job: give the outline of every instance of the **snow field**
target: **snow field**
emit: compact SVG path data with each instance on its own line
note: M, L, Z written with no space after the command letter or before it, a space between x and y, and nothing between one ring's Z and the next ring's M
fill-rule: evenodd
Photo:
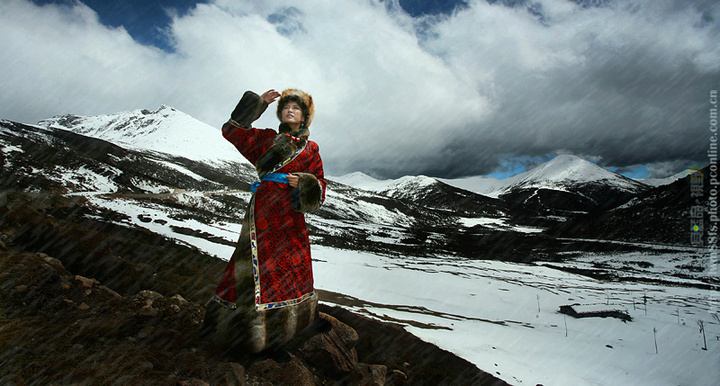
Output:
M347 295L353 301L343 307L378 319L397 322L422 339L454 353L513 385L717 385L720 378L720 330L718 292L688 287L602 281L561 271L548 266L461 259L452 257L418 258L410 256L400 258L312 245L316 289ZM202 238L174 233L170 225L193 229L235 242L241 226L239 213L237 223L204 223L194 220L177 220L168 207L137 200L109 199L89 194L91 203L128 215L124 225L141 227L198 248L225 261L233 252L232 246L218 244ZM654 260L653 274L688 260L687 251L679 251L650 256L635 254L589 254L565 263L582 267L596 261L613 262ZM577 303L597 307L625 308L634 320L626 323L614 318L575 318L558 313L560 306ZM186 192L175 196L184 203L203 199L201 192ZM325 220L315 226L332 227L332 221ZM699 330L699 320L705 325L705 340ZM141 214L152 222L140 221Z
M679 287L669 287L632 283L606 283L540 266L484 261L465 261L443 258L406 260L316 246L313 250L316 288L350 295L361 300L354 311L386 320L412 320L423 324L403 323L408 331L466 359L512 384L593 385L716 385L720 377L720 346L718 321L710 314L717 313L717 292ZM559 306L573 303L623 305L635 320L626 323L614 318L575 318L558 313ZM704 320L708 350L703 350L704 343L697 320ZM644 295L648 297L647 316L642 301Z
M55 178L51 175L47 176L60 183L65 183L70 182L76 185L76 191L99 192L105 192L109 193L118 191L118 186L108 175L115 176L122 173L119 169L105 165L100 166L107 175L100 174L81 165L77 170L73 170L57 165L54 171L59 174Z
M183 227L202 231L235 242L241 228L242 217L238 219L238 223L217 223L207 224L191 219L185 219L179 220L173 217L173 212L167 207L142 201L127 199L109 199L98 196L87 196L88 200L94 205L105 208L127 215L128 219L119 223L120 225L143 228L153 232L178 241L187 245L193 246L208 254L228 261L234 250L234 247L222 244L215 243L201 237L176 233L172 230L171 226ZM148 222L140 220L141 216L152 220Z

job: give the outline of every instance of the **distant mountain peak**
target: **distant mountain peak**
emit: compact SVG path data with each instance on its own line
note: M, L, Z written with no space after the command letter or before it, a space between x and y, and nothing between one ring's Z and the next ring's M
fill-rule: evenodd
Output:
M588 161L574 155L560 155L530 171L529 170L526 180L533 179L544 179L550 181L584 181L612 173Z
M170 112L178 112L183 113L178 110L170 106L163 104L157 109L158 110L152 111L145 109L140 110L140 112L144 115L148 115L157 114L165 112L165 113Z
M680 172L670 176L663 178L646 178L638 179L638 181L648 185L656 187L671 184L680 179L686 178L686 177L694 172L690 169L687 169Z
M65 129L83 135L105 140L127 148L156 151L199 161L220 162L246 162L237 150L223 138L219 129L208 125L170 106L162 104L156 111L141 109L110 114L93 116L63 115L40 121L38 126Z
M631 191L637 191L646 187L645 185L599 166L578 156L566 154L557 156L551 160L515 177L516 182L505 189L510 190L520 188L545 188L557 190L564 190L569 187L605 181L622 190Z
M530 206L549 211L557 209L566 212L585 212L614 205L650 188L649 186L616 173L574 155L561 155L537 167L519 175L509 178L509 184L504 187L498 197L518 205Z
M388 184L387 181L382 181L362 172L358 171L336 177L329 177L334 181L356 188L371 191L375 191L380 189L384 187Z

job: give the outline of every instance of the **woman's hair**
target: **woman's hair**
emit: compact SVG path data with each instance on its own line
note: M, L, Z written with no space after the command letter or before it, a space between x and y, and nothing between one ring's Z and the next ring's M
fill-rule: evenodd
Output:
M307 118L309 113L308 108L304 101L300 97L296 95L291 95L279 101L278 108L281 112L287 104L291 102L296 102L300 107L302 111L303 118Z
M282 121L282 109L290 102L296 102L302 110L305 126L309 127L314 117L314 106L312 96L298 89L285 89L282 93L278 102L277 113L278 119Z

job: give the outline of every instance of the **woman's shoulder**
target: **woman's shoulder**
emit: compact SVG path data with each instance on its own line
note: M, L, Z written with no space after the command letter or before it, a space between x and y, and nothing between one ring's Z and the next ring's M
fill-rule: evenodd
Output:
M253 128L254 134L257 138L261 138L271 140L273 140L277 134L277 131L271 128Z
M233 120L229 120L224 124L222 128L224 132L227 131L241 131L256 135L260 134L263 135L276 135L277 131L271 128L244 127L243 127Z
M255 128L256 131L269 134L276 135L277 133L278 132L274 129L270 128Z
M318 151L319 149L319 145L315 142L311 140L308 140L306 147L314 151Z

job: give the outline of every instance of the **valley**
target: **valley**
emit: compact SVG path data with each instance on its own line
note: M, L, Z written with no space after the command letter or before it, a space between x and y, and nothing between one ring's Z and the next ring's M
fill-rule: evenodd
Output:
M323 304L396 325L426 341L451 352L510 384L685 384L712 385L720 376L715 362L720 352L720 325L717 296L720 289L719 258L708 249L690 245L687 224L691 202L686 178L655 187L632 181L575 156L563 156L506 182L472 187L465 182L419 176L383 181L359 174L329 178L326 204L306 218L310 227L316 286ZM137 281L108 281L119 289L162 288L198 302L211 293L214 278L233 251L255 177L253 168L215 130L165 105L155 112L145 110L98 117L55 117L35 126L0 120L1 173L3 195L35 196L47 209L71 199L73 204L52 214L73 223L76 230L112 229L112 234L142 235L148 249L160 246L167 252L156 263L169 264L168 272L153 272L151 262L133 260L143 254L125 245L112 251L120 261L86 269L83 274L102 275L112 268L132 272ZM621 309L632 321L609 318L574 318L559 312L562 305ZM68 253L64 248L46 250L57 239L41 240L26 232L14 242L44 253ZM90 261L79 242L68 267L81 268ZM179 283L172 279L202 270L211 260L212 270L203 273L201 286L189 279Z

